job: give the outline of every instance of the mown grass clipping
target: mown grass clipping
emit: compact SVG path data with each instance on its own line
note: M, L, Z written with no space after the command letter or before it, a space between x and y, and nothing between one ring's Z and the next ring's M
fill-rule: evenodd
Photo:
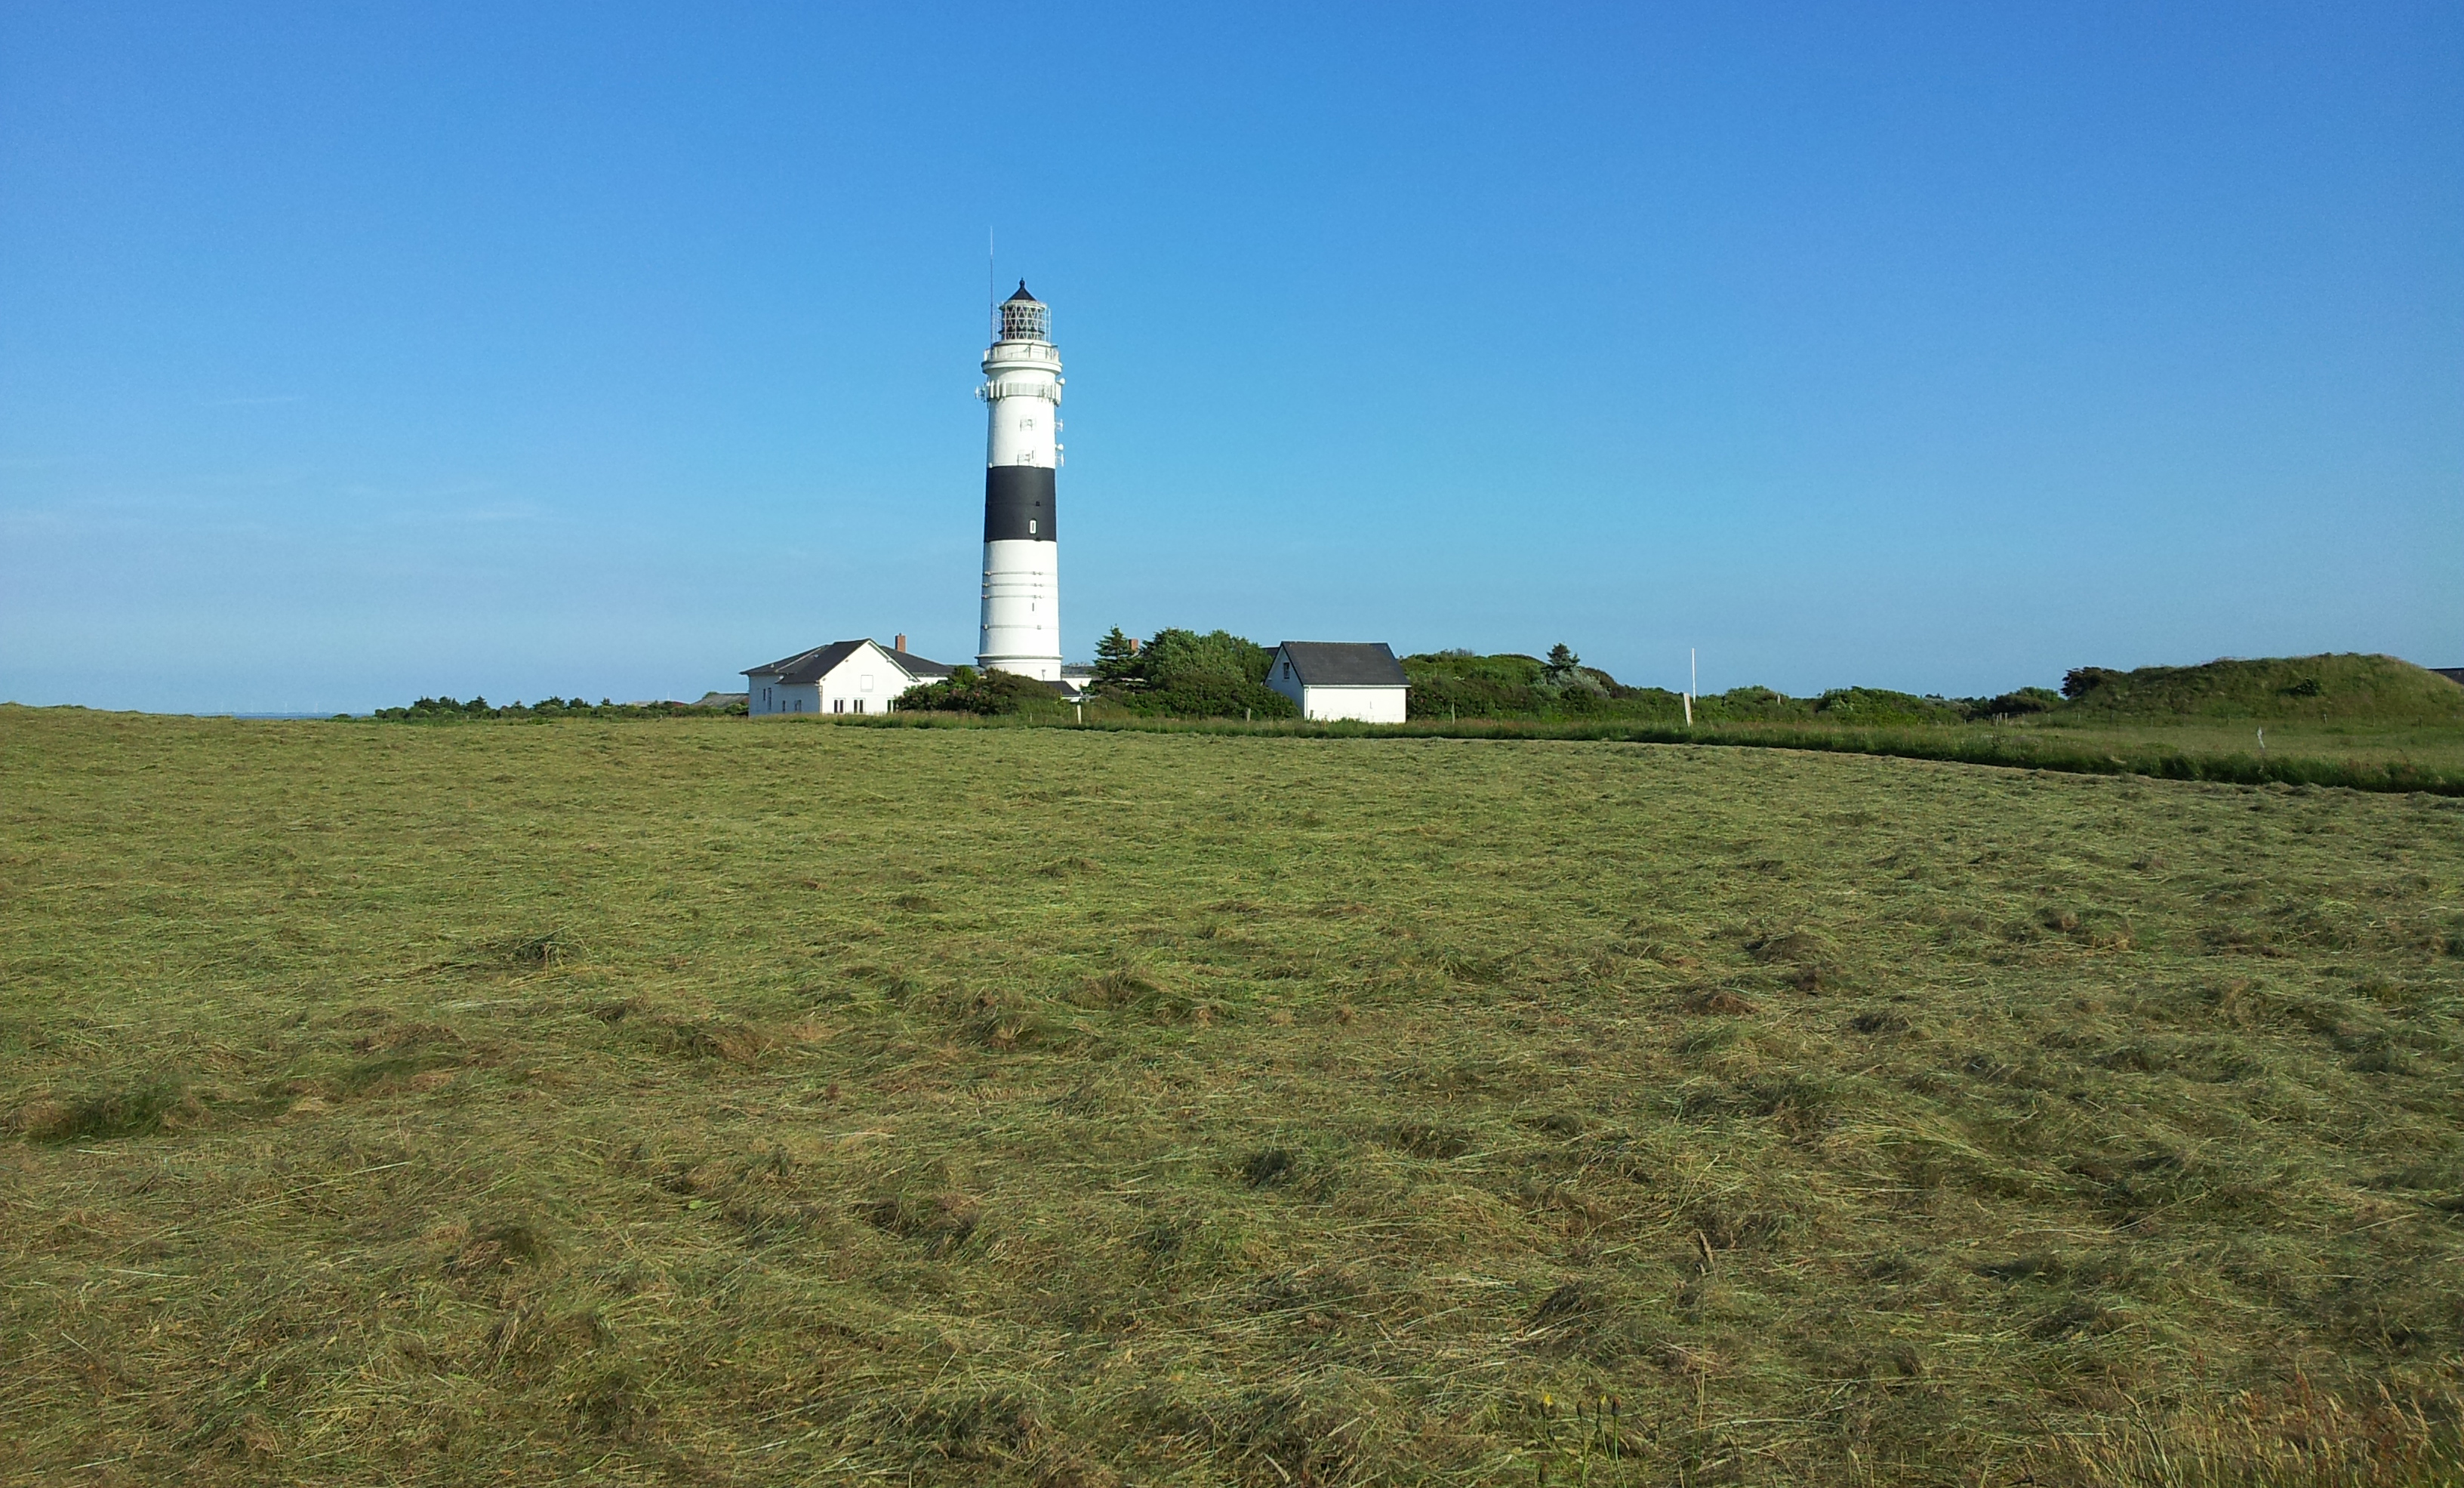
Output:
M2464 1277L2464 802L2435 797L2046 773L1802 751L1581 741L1317 738L1032 729L789 729L725 719L400 727L187 720L5 709L0 722L0 1477L11 1482L466 1482L2365 1484L2454 1482Z

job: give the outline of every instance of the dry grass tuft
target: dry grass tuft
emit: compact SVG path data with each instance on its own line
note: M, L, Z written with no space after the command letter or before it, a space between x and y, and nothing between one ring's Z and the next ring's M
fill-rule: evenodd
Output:
M459 1278L488 1276L517 1268L542 1264L552 1257L553 1249L539 1228L526 1221L501 1219L485 1222L474 1229L447 1263L446 1274Z
M1459 1128L1418 1122L1405 1122L1392 1128L1392 1139L1395 1145L1413 1155L1433 1160L1449 1160L1460 1156L1472 1149L1474 1139L1471 1134Z
M939 1257L963 1245L975 1235L979 1220L980 1209L975 1200L959 1193L940 1193L919 1196L900 1194L878 1199L863 1207L862 1217L875 1228L903 1239L921 1242L927 1255Z
M1296 1176L1300 1164L1300 1157L1287 1148L1274 1147L1258 1149L1246 1155L1240 1164L1240 1174L1243 1182L1251 1189L1261 1189L1288 1183Z
M6 1125L11 1133L43 1142L106 1141L175 1131L203 1118L203 1106L183 1078L155 1074L125 1085L101 1087L72 1095L34 1097L12 1108Z
M2322 1392L2299 1373L2286 1387L2267 1391L2248 1391L2221 1403L2163 1410L2133 1402L2124 1419L2093 1434L2064 1438L2055 1451L2037 1454L2045 1472L2099 1488L2439 1488L2464 1481L2464 1439L2458 1436L2459 1402L2452 1392L2431 1400L2401 1400L2386 1392L2364 1405Z

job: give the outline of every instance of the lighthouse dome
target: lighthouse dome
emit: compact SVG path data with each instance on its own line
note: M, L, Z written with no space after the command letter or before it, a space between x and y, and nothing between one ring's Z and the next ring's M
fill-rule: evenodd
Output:
M1001 337L1001 340L1024 340L1049 342L1049 308L1031 295L1022 279L1017 292L1000 306Z

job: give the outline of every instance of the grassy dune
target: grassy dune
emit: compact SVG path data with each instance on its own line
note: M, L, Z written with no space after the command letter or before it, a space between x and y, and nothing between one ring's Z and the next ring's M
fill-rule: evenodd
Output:
M251 724L0 709L0 1478L12 1482L842 1482L2349 1483L2453 1481L2464 1272L2464 801L2040 773L1771 748L684 722L455 726Z
M2345 653L2303 657L2215 661L2189 667L2148 667L2126 672L2101 672L2100 682L2059 709L2072 717L2158 721L2246 719L2386 726L2392 724L2464 726L2464 688L2424 667L2383 655Z

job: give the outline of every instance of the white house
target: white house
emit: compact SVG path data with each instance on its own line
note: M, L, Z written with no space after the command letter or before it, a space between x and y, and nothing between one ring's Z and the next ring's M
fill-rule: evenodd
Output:
M816 647L761 667L747 668L749 714L756 716L778 714L866 714L891 711L898 695L913 685L948 678L953 667L908 653L902 634L893 648L884 648L870 639L842 641Z
M1399 723L1405 721L1408 686L1403 668L1386 643L1286 642L1271 655L1267 685L1294 700L1305 719Z

